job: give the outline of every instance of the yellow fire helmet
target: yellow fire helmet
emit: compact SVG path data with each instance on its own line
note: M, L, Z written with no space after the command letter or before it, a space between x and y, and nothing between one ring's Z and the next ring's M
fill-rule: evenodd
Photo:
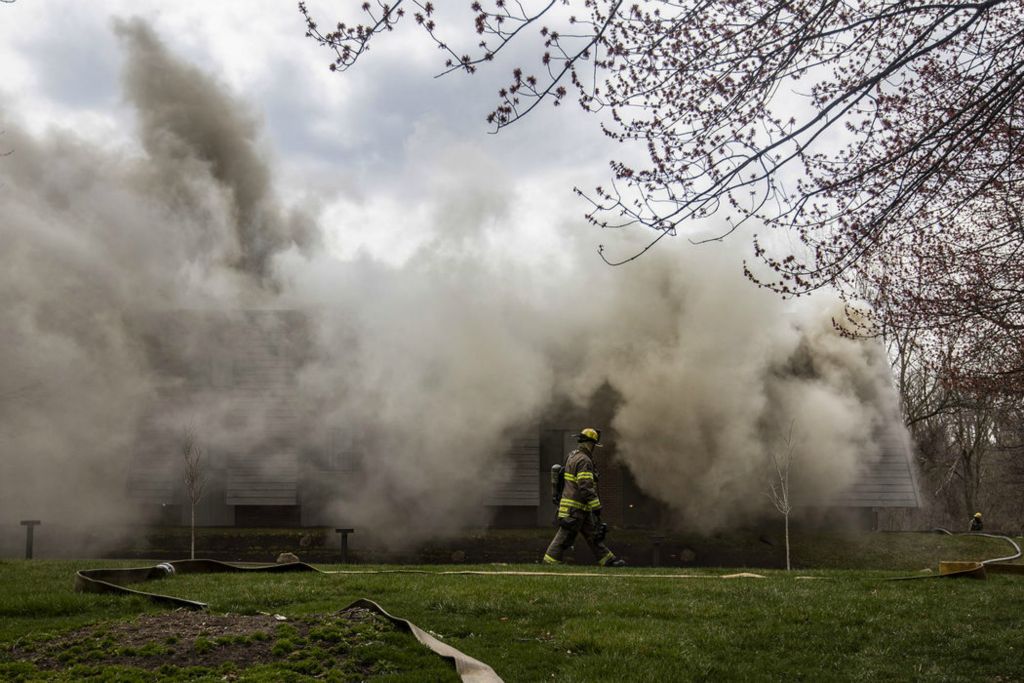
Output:
M589 441L600 447L601 446L600 441L601 435L600 431L589 427L581 430L580 434L576 437L579 441Z
M982 517L982 513L980 512L976 512L974 515L975 518L980 518Z

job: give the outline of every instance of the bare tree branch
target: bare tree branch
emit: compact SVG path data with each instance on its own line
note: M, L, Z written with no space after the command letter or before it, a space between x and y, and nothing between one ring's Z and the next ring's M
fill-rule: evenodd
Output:
M181 450L183 461L183 474L186 492L190 502L191 518L191 532L190 555L191 559L195 559L196 522L196 508L202 497L205 484L204 473L203 450L199 444L195 430L189 426L184 432L181 443Z
M1014 0L939 3L878 0L850 3L833 0L659 0L630 4L615 0L541 0L533 10L516 1L473 2L470 15L481 42L468 51L455 50L442 38L435 7L426 2L364 3L365 23L321 33L303 4L310 37L334 52L333 69L350 69L380 34L392 31L409 7L418 25L447 55L443 72L474 73L534 27L540 40L535 68L516 65L487 118L497 131L521 119L546 100L558 106L572 90L585 111L606 113L598 125L611 140L645 150L647 159L638 165L611 159L612 182L582 195L591 205L586 217L595 227L650 229L651 236L640 249L614 258L599 246L599 256L610 265L629 264L671 235L683 234L696 243L720 240L746 227L753 229L754 259L743 267L748 279L787 298L834 286L849 300L866 299L875 322L863 329L921 330L920 344L944 350L944 376L963 385L1024 395L1024 130L1024 3ZM722 221L723 230L711 238L693 239L691 226L711 217Z
M795 420L790 423L788 432L782 441L783 447L781 454L776 448L770 449L769 453L774 471L774 477L770 480L767 494L776 510L783 515L785 526L786 571L791 570L790 538L789 531L789 519L793 508L790 493L790 469L793 459L793 431L795 424Z

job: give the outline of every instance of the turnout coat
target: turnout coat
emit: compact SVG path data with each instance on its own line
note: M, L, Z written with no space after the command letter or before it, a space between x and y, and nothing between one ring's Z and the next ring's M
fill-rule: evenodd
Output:
M597 479L594 464L590 455L583 448L577 448L568 455L564 469L564 486L559 504L558 517L563 518L584 516L588 513L600 510L601 505L597 491Z

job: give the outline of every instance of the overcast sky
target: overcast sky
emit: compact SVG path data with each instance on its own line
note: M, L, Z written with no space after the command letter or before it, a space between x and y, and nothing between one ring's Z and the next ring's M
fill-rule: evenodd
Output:
M492 136L484 119L494 103L496 91L514 65L514 58L471 78L458 73L434 80L443 56L413 29L386 36L356 69L342 75L328 71L329 53L304 36L305 25L295 3L285 0L232 0L217 2L123 0L89 3L66 0L20 0L0 7L0 125L18 124L39 133L51 127L69 129L84 137L133 152L133 112L121 99L120 76L123 56L111 24L115 18L144 17L174 53L211 74L251 107L264 126L267 153L272 155L276 190L286 203L314 206L333 249L342 257L364 247L387 259L401 261L425 235L421 218L445 210L431 203L454 183L483 183L508 195L519 224L517 234L508 234L508 248L529 252L558 230L589 231L593 248L606 239L582 220L586 206L570 192L574 184L589 189L605 180L611 147L597 129L597 121L574 107L542 107L521 124ZM337 19L338 3L309 3L325 24ZM452 34L468 25L458 21L451 23Z

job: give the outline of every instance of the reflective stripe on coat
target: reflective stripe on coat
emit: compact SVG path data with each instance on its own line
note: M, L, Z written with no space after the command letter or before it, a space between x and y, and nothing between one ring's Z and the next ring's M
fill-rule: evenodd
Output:
M565 482L559 506L558 516L563 518L573 516L571 511L576 510L587 512L599 510L601 505L597 492L594 463L590 455L584 449L576 448L567 458L563 475Z

